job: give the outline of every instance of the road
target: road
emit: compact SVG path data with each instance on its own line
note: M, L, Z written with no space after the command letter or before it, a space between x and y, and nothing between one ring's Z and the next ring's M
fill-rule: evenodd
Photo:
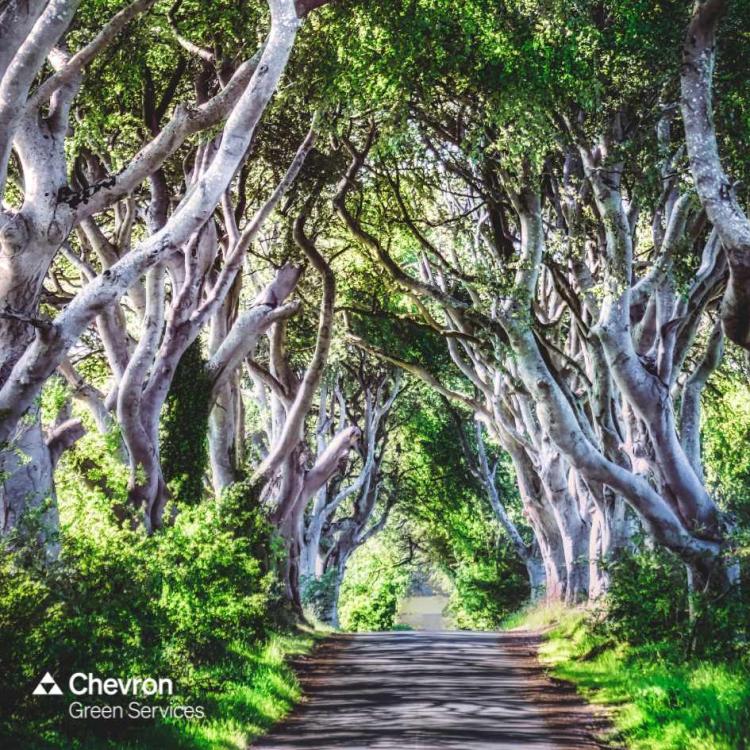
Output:
M547 679L534 657L536 639L533 635L513 633L433 632L416 631L334 636L315 651L301 667L301 677L306 698L299 708L270 734L252 746L254 750L365 750L520 750L586 750L603 747L592 739L593 730L602 724L571 690Z

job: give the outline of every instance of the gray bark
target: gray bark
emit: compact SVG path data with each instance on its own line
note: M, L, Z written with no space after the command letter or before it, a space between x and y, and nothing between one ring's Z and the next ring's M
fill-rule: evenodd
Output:
M24 19L14 14L18 34L27 33L12 63L2 71L0 86L0 187L4 181L11 145L18 154L24 181L24 201L21 211L0 214L0 298L3 310L0 320L1 357L0 362L0 437L10 454L31 447L19 428L40 390L84 330L97 318L105 325L107 312L140 277L190 240L212 213L244 157L252 135L285 67L300 22L292 0L270 0L273 24L260 59L243 65L222 92L190 113L179 106L173 119L118 177L110 179L80 197L69 190L64 148L69 111L84 65L112 40L128 21L151 4L137 1L112 19L99 36L79 53L58 63L56 71L27 102L29 87L57 40L71 22L77 3L54 0L44 11L32 29L23 32ZM191 133L214 124L229 115L222 137L211 163L163 227L90 281L54 321L39 320L37 310L42 283L53 257L76 223L81 222L128 193L157 169ZM139 426L128 413L121 398L121 414L132 426L128 448L135 463L148 468L149 477L143 489L137 486L140 480L133 479L133 493L151 498L147 502L159 508L158 452L153 447L157 432L153 415ZM5 483L6 495L22 485L10 476ZM140 378L139 366L131 371L130 383ZM21 496L8 500L15 508L25 502ZM10 467L17 466L10 455L4 462ZM158 402L153 393L143 397ZM46 117L39 113L50 104Z
M750 232L750 223L737 198L733 182L722 168L713 118L712 86L717 50L717 31L720 20L728 6L727 0L705 0L695 3L693 13L684 44L681 71L681 105L690 165L697 191L710 221L716 229L727 257L730 273L721 308L721 317L727 337L746 350L750 350Z

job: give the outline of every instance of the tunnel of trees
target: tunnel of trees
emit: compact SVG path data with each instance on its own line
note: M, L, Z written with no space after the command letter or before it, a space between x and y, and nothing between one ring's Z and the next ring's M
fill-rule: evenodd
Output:
M50 707L30 703L28 688L46 669L173 674L195 695L213 694L222 679L243 679L236 644L258 644L297 622L353 628L390 627L412 571L427 566L445 579L455 623L466 628L494 628L525 603L590 608L615 639L672 642L683 657L748 662L750 498L750 217L750 84L747 73L750 3L734 1L552 0L269 0L265 2L178 0L4 0L0 5L0 605L3 731L47 733L50 744L91 728L57 727Z

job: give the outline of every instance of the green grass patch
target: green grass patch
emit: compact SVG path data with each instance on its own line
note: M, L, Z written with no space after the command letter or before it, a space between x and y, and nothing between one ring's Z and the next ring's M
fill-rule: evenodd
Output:
M611 739L634 750L748 750L750 746L750 672L740 664L703 661L699 660L678 662L663 658L663 650L652 647L635 647L603 641L590 633L585 612L542 609L523 613L510 624L514 627L538 628L552 625L540 649L540 658L555 677L572 682L590 702L609 707L614 728Z
M572 614L575 610L566 609L563 604L545 605L530 605L510 615L503 620L502 625L503 630L525 629L534 630L546 629L561 622L563 618Z
M244 750L250 742L266 732L272 725L284 717L299 700L301 695L299 682L289 663L290 659L309 652L318 636L311 631L299 631L293 634L276 634L261 646L240 647L238 655L245 665L241 673L222 683L220 688L210 697L207 720L199 722L173 722L169 728L180 737L180 744L175 747L198 750L220 748ZM210 677L222 682L221 665L209 669Z
M255 644L232 644L230 661L199 669L196 681L205 686L201 694L184 702L205 706L206 718L202 720L157 721L139 730L131 729L116 739L93 737L75 739L53 730L47 731L43 737L18 737L2 747L30 750L155 750L243 750L289 712L301 697L300 685L290 662L293 658L309 653L322 635L316 631L300 629L294 632L273 634L266 642ZM177 695L175 702L183 702Z

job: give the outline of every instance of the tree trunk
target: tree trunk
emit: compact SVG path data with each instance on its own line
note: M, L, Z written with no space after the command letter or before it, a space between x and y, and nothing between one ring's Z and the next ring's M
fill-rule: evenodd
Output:
M730 276L721 306L720 314L727 337L750 352L750 222L741 205L733 181L723 169L715 130L712 94L713 77L717 50L717 30L721 19L730 4L727 0L706 0L694 3L694 11L684 44L681 71L681 106L690 165L696 189L709 220L717 230L728 262Z
M537 602L545 598L545 591L547 576L543 559L541 555L534 554L530 554L525 561L525 565L527 572L531 593L531 602Z
M525 515L534 532L544 570L544 597L548 602L563 601L567 586L565 559L559 526L545 495L539 476L525 451L515 443L508 443L508 448L516 471L516 475Z
M16 147L23 166L26 192L23 210L11 215L0 208L0 372L0 387L6 385L16 364L32 344L35 335L43 338L51 323L39 316L39 301L45 276L54 256L70 229L71 214L67 207L57 205L57 189L67 183L64 160L46 122L27 122ZM36 509L46 499L55 502L51 467L47 455L38 407L32 405L17 423L8 440L0 442L0 460L4 514L2 525L3 534L10 534L27 509ZM57 515L50 510L44 522L50 534L56 534Z
M559 528L564 553L566 574L565 599L566 604L576 604L586 599L588 595L589 524L583 519L578 503L578 499L570 492L565 463L561 456L545 438L543 449L540 454L542 465L540 474Z
M299 499L304 485L305 475L306 452L304 444L300 442L296 447L285 459L276 478L270 481L279 487L274 500L275 506L270 514L271 522L275 527L284 545L285 553L280 576L284 589L285 600L292 608L297 616L302 617L302 601L300 584L302 547L302 513L305 508L299 509Z
M237 479L237 446L236 441L238 430L237 396L239 389L239 371L231 375L227 382L216 389L215 400L210 413L208 438L213 487L216 497L220 496L224 489ZM235 320L240 288L236 281L221 307L212 318L209 342L209 355L213 356L227 336Z
M53 462L43 434L38 408L28 415L28 424L20 423L10 447L0 452L0 474L2 481L0 488L0 526L3 536L7 537L15 533L19 535L19 542L30 541L29 535L44 545L48 557L55 558L59 550L57 538L58 528L58 517L53 480Z
M231 484L236 481L237 473L237 419L236 378L234 381L220 388L209 418L209 430L208 437L213 489L217 497Z
M335 571L329 599L327 603L328 605L321 615L321 620L326 624L334 628L340 628L339 611L339 601L341 590L349 555L347 554L345 557L337 559L333 568L329 568Z

